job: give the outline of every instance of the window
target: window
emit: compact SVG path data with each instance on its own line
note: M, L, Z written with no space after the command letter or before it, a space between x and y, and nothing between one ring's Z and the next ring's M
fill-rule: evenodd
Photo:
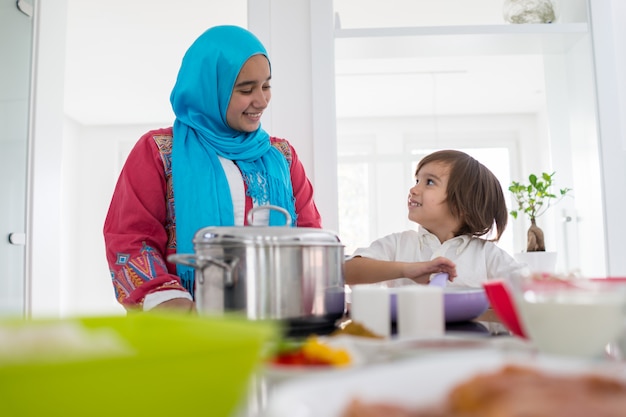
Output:
M507 187L511 180L511 173L519 164L515 151L517 144L510 132L498 132L468 133L460 135L448 135L437 140L437 147L433 146L434 140L426 135L407 133L393 136L386 127L386 123L392 123L396 127L400 125L411 126L411 120L381 122L383 121L359 122L361 129L370 132L364 135L340 133L356 126L338 121L338 178L339 200L339 231L346 248L346 254L350 254L358 247L367 246L374 240L390 233L416 228L416 224L408 220L406 203L409 190L413 183L415 169L420 159L425 155L439 149L456 149L467 153L488 167L500 180L504 193L508 197ZM512 254L514 250L513 225L511 220L499 243L500 247Z

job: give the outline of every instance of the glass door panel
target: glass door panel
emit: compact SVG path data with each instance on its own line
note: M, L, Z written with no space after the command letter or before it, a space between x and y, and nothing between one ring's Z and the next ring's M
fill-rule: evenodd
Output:
M27 160L27 145L28 131L33 21L32 15L32 2L9 0L0 0L0 75L0 132L0 191L3 197L0 202L0 316L19 316L24 314L25 306L25 263Z

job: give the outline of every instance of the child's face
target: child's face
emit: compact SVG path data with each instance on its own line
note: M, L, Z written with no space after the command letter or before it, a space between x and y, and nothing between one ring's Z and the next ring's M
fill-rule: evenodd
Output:
M441 162L432 162L426 164L417 172L415 185L409 190L408 207L408 216L410 220L421 225L432 233L438 234L442 232L453 232L457 229L460 222L451 212L448 204L446 201L448 183L450 170L449 164Z

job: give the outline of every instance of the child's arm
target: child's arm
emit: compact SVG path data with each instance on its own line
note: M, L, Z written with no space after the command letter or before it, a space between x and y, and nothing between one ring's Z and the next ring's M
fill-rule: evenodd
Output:
M417 283L424 284L428 283L430 275L434 273L443 272L448 273L450 281L457 275L456 272L455 264L447 258L441 257L436 258L430 261L420 262L409 262L387 261L361 257L355 257L346 261L344 265L345 280L347 285L362 284L370 284L400 278L407 278L411 279Z

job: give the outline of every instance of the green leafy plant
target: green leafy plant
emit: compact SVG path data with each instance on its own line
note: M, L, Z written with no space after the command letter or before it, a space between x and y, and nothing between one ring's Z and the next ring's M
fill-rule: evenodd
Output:
M556 194L552 190L555 172L551 174L543 172L540 177L534 174L530 174L528 178L529 184L524 184L516 181L512 181L508 189L513 195L517 205L516 209L510 211L510 214L516 219L521 215L526 215L532 222L527 234L527 252L541 251L545 251L545 245L543 231L536 224L536 218L544 214L550 206L557 203L572 191L570 188L560 188Z

